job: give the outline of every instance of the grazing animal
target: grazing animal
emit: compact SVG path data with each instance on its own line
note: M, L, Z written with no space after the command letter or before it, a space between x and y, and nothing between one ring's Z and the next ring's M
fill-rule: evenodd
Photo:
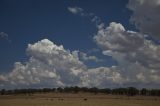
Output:
M87 98L84 98L84 101L87 101Z

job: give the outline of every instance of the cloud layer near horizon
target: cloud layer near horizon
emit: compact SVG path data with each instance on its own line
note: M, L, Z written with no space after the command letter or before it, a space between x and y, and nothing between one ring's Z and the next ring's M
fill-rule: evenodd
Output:
M151 41L144 39L143 35L136 32L130 31L126 31L124 27L119 23L112 22L108 27L99 27L97 34L93 37L99 47L102 49L104 55L112 56L118 63L118 66L106 67L99 67L90 69L79 59L79 55L76 50L72 51L66 50L62 45L58 46L48 39L44 39L33 44L28 44L26 51L30 57L29 61L25 63L17 62L15 63L14 68L11 72L5 75L0 75L1 87L8 87L13 88L18 86L21 87L47 87L70 86L81 86L94 87L92 86L101 87L110 87L127 86L132 85L134 86L141 85L137 87L142 87L148 84L152 84L146 87L154 86L158 86L160 78L159 66L160 61L158 57L159 57L160 53L160 46L155 44ZM86 57L87 59L90 57Z
M58 46L56 45L52 42L47 39L43 39L43 40L37 42L33 44L28 44L27 50L26 48L27 53L30 57L29 61L25 63L17 62L15 63L14 68L10 73L4 76L1 75L0 77L0 81L4 81L4 84L11 84L12 86L16 85L15 86L19 85L22 86L28 85L47 86L64 86L69 85L67 86L75 85L79 83L80 83L80 78L78 77L85 69L85 65L74 55L68 50L66 50L62 47L64 46Z
M42 40L37 42L33 44L28 44L27 50L26 48L27 53L30 57L29 61L25 63L17 62L15 63L14 68L11 72L5 75L0 75L0 78L1 86L13 88L18 86L19 87L36 87L34 86L41 87L48 87L69 86L76 86L74 85L81 86L86 86L90 87L91 86L95 86L100 87L98 86L105 87L102 85L104 85L106 81L111 83L112 84L120 84L119 80L122 79L119 73L115 70L111 68L103 67L101 67L93 69L88 69L86 65L81 61L79 60L79 56L77 55L77 51L73 51L65 50L62 46L58 46L49 40L48 39L44 39ZM90 57L84 57L88 59Z

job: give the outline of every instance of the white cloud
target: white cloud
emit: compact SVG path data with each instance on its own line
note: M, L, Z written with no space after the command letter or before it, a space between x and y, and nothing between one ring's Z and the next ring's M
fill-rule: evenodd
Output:
M8 34L4 32L0 32L0 38L8 38Z
M83 9L79 7L68 7L68 11L69 11L74 14L79 14L83 16L84 14L83 13Z
M101 28L103 25L100 18L93 13L89 13L83 10L82 8L78 7L74 6L76 7L69 7L67 8L70 13L71 11L71 13L79 15L83 17L87 17L91 19L91 23L92 21L95 25L100 27L99 23L100 25L101 23Z
M104 55L108 55L114 57L112 58L118 62L117 68L121 71L119 72L127 82L124 83L151 83L152 82L153 84L158 83L155 79L157 79L157 76L160 76L160 72L158 71L160 68L160 59L158 58L160 55L160 45L156 44L152 41L150 40L146 40L145 37L147 35L141 34L143 33L150 34L157 37L157 34L159 37L159 30L157 30L158 26L159 24L160 26L159 19L159 0L153 0L153 2L149 0L130 0L128 6L133 12L132 21L134 21L137 27L138 28L139 28L141 32L128 31L119 23L111 22L109 26L105 28L105 23L101 22L100 18L95 15L92 13L86 13L88 15L85 15L91 17L92 22L97 22L96 27L98 28L98 32L96 36L94 36L94 39L99 47L101 48ZM147 22L149 18L150 22ZM147 80L144 82L144 78L145 79ZM154 70L154 73L151 72ZM149 32L145 32L145 30L147 31ZM85 13L84 11L82 12Z
M8 34L4 32L0 32L0 39L4 39L8 41L10 43L11 43L11 39L10 41Z
M79 58L83 60L84 61L91 61L98 62L102 62L103 60L98 58L95 56L91 55L87 55L87 53L81 52L79 52Z
M133 14L131 18L131 21L135 23L136 27L140 30L140 32L154 36L156 38L160 38L160 29L159 31L160 24L160 20L159 22L160 16L160 0L129 0L128 8L133 11Z
M69 50L65 50L63 46L58 46L52 42L47 39L44 39L33 44L29 44L26 50L28 55L30 56L29 60L25 63L15 62L13 70L9 73L4 75L0 75L0 80L2 87L13 87L11 88L18 87L46 87L69 86L83 86L94 87L92 86L101 87L113 87L126 85L130 84L134 84L134 83L143 85L149 83L155 84L159 84L159 75L160 75L158 62L157 65L153 64L154 60L159 61L158 59L148 55L145 56L144 53L148 54L147 51L153 51L150 53L155 55L153 56L159 55L157 45L152 45L151 48L147 48L143 49L143 46L148 46L145 44L137 43L134 41L140 41L137 39L142 39L140 35L133 32L127 31L119 24L114 23L105 29L99 29L98 34L94 37L97 43L102 49L104 55L109 55L113 57L118 62L118 66L106 67L100 67L89 69L85 65L80 59L79 55L79 51L74 51L70 52ZM96 59L84 54L86 59ZM133 50L128 49L128 46L132 46ZM144 60L148 57L152 59ZM99 39L104 36L103 40ZM113 43L112 47L109 43ZM135 58L135 56L139 56L139 58ZM121 45L121 41L124 42ZM120 46L114 46L118 44ZM109 41L105 40L110 39ZM130 43L127 42L130 41ZM117 43L112 42L118 42Z
M10 73L4 76L1 75L0 78L1 83L2 81L8 84L11 84L11 86L21 85L22 86L26 85L30 86L34 85L43 86L63 86L67 85L68 86L72 85L76 85L80 83L80 74L85 70L86 66L77 58L72 55L69 50L66 50L62 47L64 46L58 46L56 45L52 42L47 39L42 39L44 40L38 41L39 42L33 44L29 44L27 49L27 53L30 57L29 61L25 63L17 62L15 63L14 68Z
M159 73L160 65L160 58L158 58L160 55L160 45L156 44L153 42L144 38L144 35L137 32L129 31L125 30L125 28L119 23L111 22L109 26L105 28L99 28L96 36L94 36L94 39L99 47L103 50L103 54L106 55L112 56L114 60L116 60L118 63L117 67L120 71L119 73L125 78L128 83L133 83L131 82L137 83L139 82L144 83L144 79L145 79L145 83L160 83L158 82L157 81L157 76L160 76L160 71ZM152 70L156 70L155 73L152 73L151 69Z
M7 81L6 77L2 75L0 75L0 81Z
M88 69L88 71L84 73L84 74L81 79L82 79L82 86L89 86L93 87L96 86L100 87L113 86L121 85L124 81L125 83L125 80L118 71L119 70L114 69L114 67L109 68L105 67L97 67L99 68Z
M82 61L88 61L101 62L104 60L100 59L97 57L93 55L88 55L87 53L81 52L77 50L73 51L72 53L76 59L77 58L78 58ZM98 49L93 49L96 50ZM93 52L93 51L92 50L92 52ZM94 50L94 52L95 52L95 51Z

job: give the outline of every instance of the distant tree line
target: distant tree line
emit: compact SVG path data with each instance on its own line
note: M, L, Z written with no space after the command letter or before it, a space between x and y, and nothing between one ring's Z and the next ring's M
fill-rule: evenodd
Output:
M51 92L68 93L72 93L87 92L96 94L99 93L109 94L118 95L125 95L132 96L136 95L153 96L160 96L160 89L148 89L144 88L142 89L138 89L134 87L122 88L117 88L113 89L107 88L101 89L94 87L90 88L84 87L80 87L77 86L73 87L67 87L61 88L63 87L55 88L51 88L35 89L30 89L32 88L26 89L22 89L6 90L4 89L0 90L0 94L3 95L21 94L31 95L35 93L47 93Z

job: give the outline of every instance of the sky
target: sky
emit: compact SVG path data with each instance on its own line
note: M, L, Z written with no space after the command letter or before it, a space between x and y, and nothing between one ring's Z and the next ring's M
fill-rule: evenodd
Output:
M147 87L148 88L160 88L160 29L159 31L160 23L160 0L95 0L48 0L0 0L0 59L0 89L4 88L8 89L25 88L54 87L77 86L106 88L123 87L133 86L139 88Z

